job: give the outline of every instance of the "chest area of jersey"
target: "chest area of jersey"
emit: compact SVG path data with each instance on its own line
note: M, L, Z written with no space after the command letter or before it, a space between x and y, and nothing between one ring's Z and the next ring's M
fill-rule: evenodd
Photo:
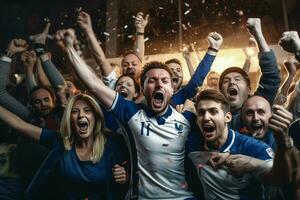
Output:
M163 149L168 149L168 151L181 151L184 146L188 134L190 130L189 123L184 119L179 117L173 116L168 117L163 124L158 124L156 119L153 117L149 118L143 113L138 113L131 118L128 122L129 127L135 139L137 146L141 145L146 148L156 149L154 148Z

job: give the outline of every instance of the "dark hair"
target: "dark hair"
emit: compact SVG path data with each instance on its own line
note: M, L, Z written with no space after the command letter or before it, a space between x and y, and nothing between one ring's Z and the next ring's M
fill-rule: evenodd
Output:
M54 91L52 87L48 86L34 86L36 87L32 88L29 95L30 95L30 101L31 105L33 104L33 100L32 97L33 93L37 91L38 90L42 89L48 91L52 99L54 104L55 104L56 100L55 92Z
M129 75L124 74L122 75L117 79L114 89L116 88L117 84L121 78L126 77L128 77L132 79L134 83L134 88L135 86L136 94L137 92L139 97L140 93L140 86L134 77L133 77Z
M181 64L180 60L179 60L175 58L171 59L170 59L165 62L165 64L175 63L181 66Z
M226 113L230 111L230 104L223 94L220 92L216 90L212 89L207 89L200 92L195 99L196 104L197 106L199 102L203 100L211 100L222 104L222 108L225 114Z
M142 61L140 57L135 53L134 52L131 52L124 54L122 59L121 62L121 68L123 66L124 58L129 55L133 55L137 57L140 62L142 63Z
M153 61L145 64L140 76L140 83L141 87L143 87L146 76L146 74L149 70L156 69L163 69L167 71L170 75L171 78L173 75L172 71L171 71L167 65L161 62L157 61Z
M242 75L245 79L248 87L250 88L250 80L248 74L242 69L238 67L230 67L223 71L220 77L219 84L219 89L221 90L222 85L223 81L223 80L225 76L226 75L232 72L236 72Z

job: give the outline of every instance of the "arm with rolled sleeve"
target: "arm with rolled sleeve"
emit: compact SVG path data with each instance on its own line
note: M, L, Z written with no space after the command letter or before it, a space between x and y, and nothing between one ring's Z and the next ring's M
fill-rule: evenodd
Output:
M43 68L53 88L57 89L59 85L64 85L65 83L64 77L62 75L57 69L50 59L47 53L40 56L42 63Z

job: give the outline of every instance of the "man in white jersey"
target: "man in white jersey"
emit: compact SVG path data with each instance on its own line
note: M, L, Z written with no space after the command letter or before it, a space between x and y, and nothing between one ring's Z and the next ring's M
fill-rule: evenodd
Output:
M201 151L189 153L189 156L197 166L199 177L202 183L205 199L211 200L216 199L264 199L262 191L260 191L261 181L268 184L282 184L290 181L291 173L291 164L290 160L292 149L289 143L287 132L289 125L292 120L292 115L282 107L275 105L273 107L273 113L269 123L269 128L273 130L277 147L273 166L272 168L273 156L273 151L267 144L255 139L239 133L228 128L228 124L231 119L230 106L228 100L219 92L215 90L209 89L199 93L196 100L197 116L197 124L201 130L204 141ZM233 154L226 159L219 159L215 152L225 153ZM238 176L233 175L238 174Z
M113 111L116 117L131 133L135 141L137 151L139 172L140 177L139 182L139 199L152 199L181 200L194 199L192 193L187 190L184 169L184 148L187 136L190 130L190 125L189 121L193 121L195 116L190 112L187 111L182 114L179 113L168 104L173 94L172 80L171 82L172 73L165 64L158 62L152 62L146 65L141 74L141 84L143 93L147 101L147 105L135 103L127 100L111 89L104 85L104 84L77 54L73 46L75 38L74 31L70 29L57 32L56 37L59 43L64 43L67 55L74 69L79 77L92 94L107 108Z

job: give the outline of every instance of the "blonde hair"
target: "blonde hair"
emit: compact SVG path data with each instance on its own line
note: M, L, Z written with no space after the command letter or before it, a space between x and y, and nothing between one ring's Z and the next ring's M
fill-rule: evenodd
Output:
M67 151L71 150L73 144L75 139L74 137L73 130L72 128L70 118L71 120L71 113L74 103L78 100L82 100L86 102L90 105L93 110L95 117L95 124L93 130L93 145L92 152L90 156L91 161L94 163L98 162L101 158L103 154L106 140L106 135L109 131L105 127L105 123L103 114L100 107L94 98L86 94L79 93L71 98L69 100L65 109L62 119L61 118L60 133L63 141L64 147L64 149Z

